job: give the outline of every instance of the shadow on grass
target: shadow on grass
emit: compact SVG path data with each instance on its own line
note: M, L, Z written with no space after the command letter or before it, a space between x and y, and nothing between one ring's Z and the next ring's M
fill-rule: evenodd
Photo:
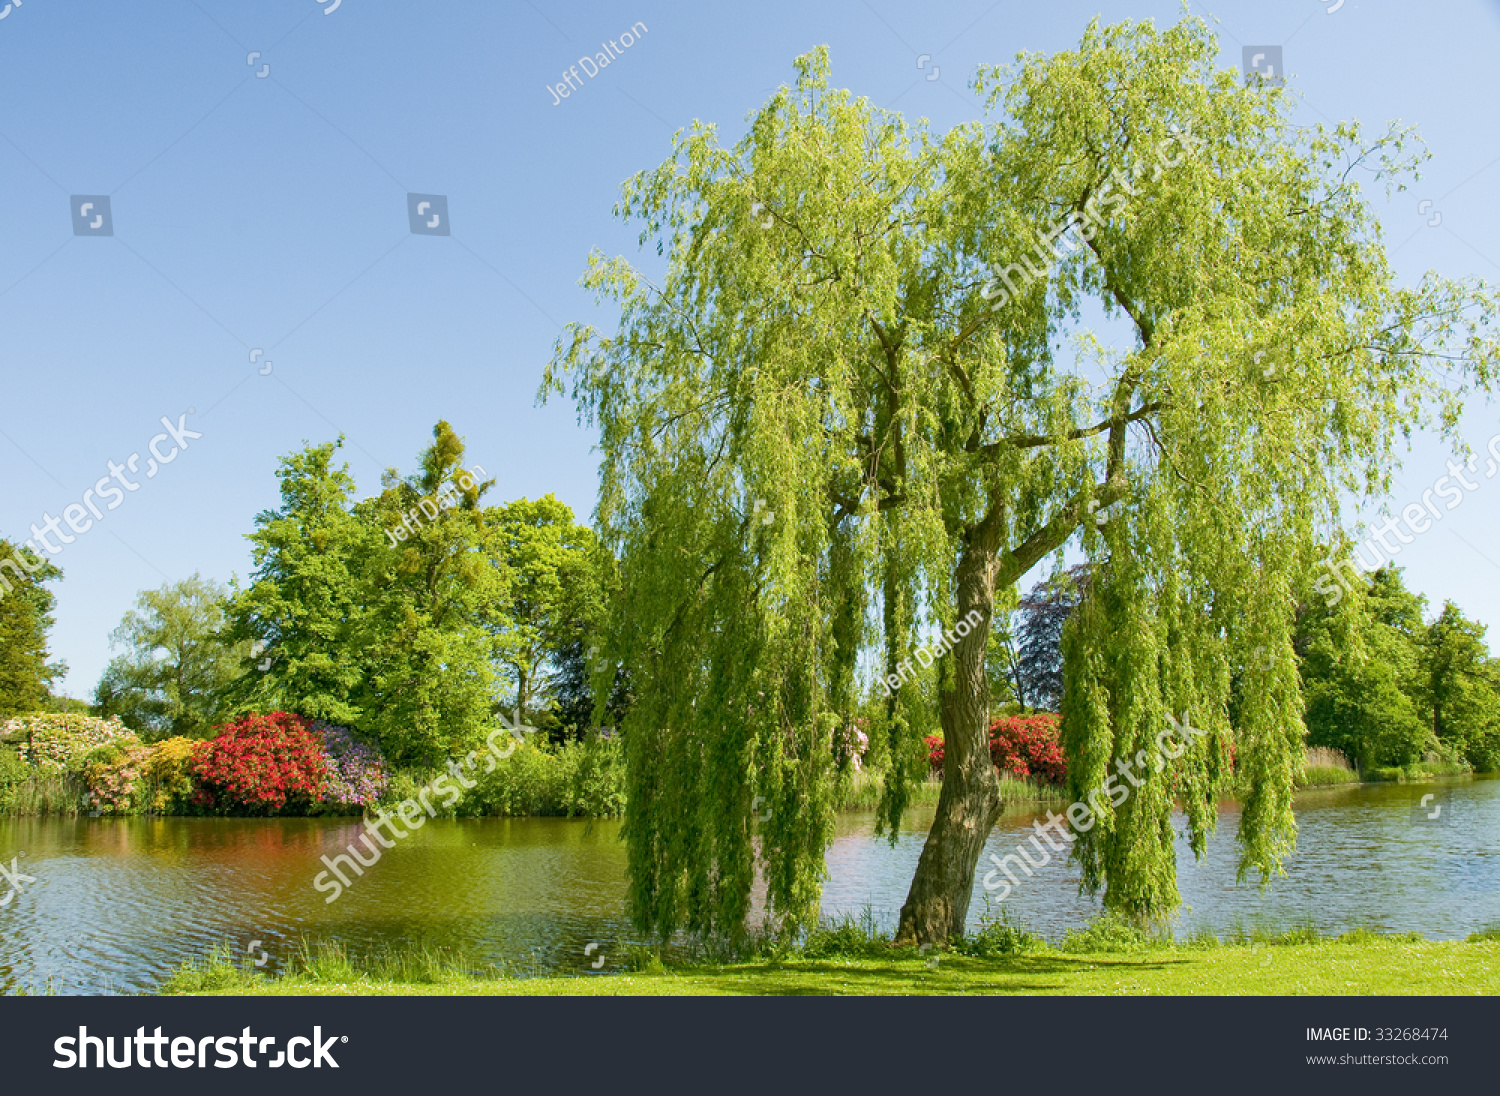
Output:
M1064 990L1070 977L1088 972L1127 971L1132 973L1159 972L1175 966L1192 965L1192 956L1070 955L1049 953L988 960L943 955L936 970L908 963L874 964L868 961L843 964L836 960L769 961L746 963L726 968L669 968L668 975L694 982L712 984L718 991L747 995L814 996L904 991L913 995L960 994L1025 995Z

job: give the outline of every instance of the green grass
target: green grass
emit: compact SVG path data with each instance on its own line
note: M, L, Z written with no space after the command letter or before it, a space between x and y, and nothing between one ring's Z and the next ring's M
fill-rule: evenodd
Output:
M1360 783L1360 775L1349 769L1336 766L1309 766L1299 782L1298 787L1321 787Z
M186 962L159 988L160 995L197 995L234 994L282 985L324 987L363 982L427 987L494 982L509 979L512 972L500 966L476 973L467 966L462 955L423 947L390 951L357 959L339 944L326 942L315 946L303 940L291 956L288 974L272 981L255 969L249 958L225 944L209 953L203 960Z
M1408 778L1421 779L1426 777L1468 775L1473 771L1461 761L1447 760L1430 760L1416 763L1409 770Z
M1459 762L1437 760L1418 762L1404 768L1395 766L1373 767L1365 770L1364 777L1366 781L1403 783L1412 782L1423 782L1442 776L1462 776L1471 775L1472 770Z
M355 961L338 948L304 948L288 974L273 979L244 964L226 949L199 963L187 964L161 987L161 994L272 996L705 995L937 994L1032 995L1456 995L1500 993L1500 930L1477 933L1466 942L1430 942L1415 934L1382 935L1363 928L1330 940L1309 928L1222 940L1205 933L1179 944L1151 938L1124 923L1104 918L1054 946L1002 920L946 950L891 949L868 925L848 921L811 933L796 951L768 946L771 952L731 962L665 966L647 949L636 952L634 974L526 977L524 970L468 971L461 957L426 951Z
M1007 805L1036 804L1063 804L1067 802L1064 788L1057 786L1047 785L1033 779L1019 779L1007 773L1000 773L1000 796ZM853 774L840 797L837 808L841 811L876 811L881 799L884 773L867 769ZM928 808L937 806L941 790L941 779L935 775L912 785L908 805L918 808Z

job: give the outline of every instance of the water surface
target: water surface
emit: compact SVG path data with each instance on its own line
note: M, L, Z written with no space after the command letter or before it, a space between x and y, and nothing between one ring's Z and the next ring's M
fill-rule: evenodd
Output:
M0 861L32 877L0 912L0 987L75 993L137 992L152 988L182 962L226 941L276 971L300 937L336 939L356 950L423 944L462 952L472 967L503 964L513 971L585 971L616 969L631 939L625 904L625 855L617 821L502 819L432 821L388 850L333 903L312 887L323 857L342 851L362 829L349 819L75 819L0 819ZM1500 780L1481 778L1432 784L1347 787L1298 795L1298 849L1270 891L1236 880L1238 809L1226 804L1204 862L1197 862L1179 837L1179 882L1185 902L1178 933L1206 929L1222 936L1243 928L1313 924L1330 933L1362 925L1447 940L1500 923ZM893 927L921 850L930 812L894 844L873 834L873 814L840 815L822 910L826 916L869 914ZM1053 938L1093 917L1097 904L1077 894L1077 868L1056 856L1015 888L1002 905L1014 919ZM1019 811L1006 816L991 838L986 853L1011 853L1041 815ZM983 887L977 881L970 922L984 914Z

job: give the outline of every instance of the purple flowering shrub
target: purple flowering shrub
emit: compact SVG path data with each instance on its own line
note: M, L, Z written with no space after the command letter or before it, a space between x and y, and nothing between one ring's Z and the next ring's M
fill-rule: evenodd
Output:
M347 729L318 721L312 725L311 730L323 736L327 775L322 804L334 807L364 807L373 805L386 789L389 776L385 760L378 749L359 740Z

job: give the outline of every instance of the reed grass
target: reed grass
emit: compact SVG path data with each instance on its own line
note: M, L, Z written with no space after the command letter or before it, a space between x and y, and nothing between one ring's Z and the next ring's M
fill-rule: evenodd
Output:
M1319 787L1361 783L1361 777L1341 751L1327 747L1308 747L1306 753L1303 776L1299 782L1299 787Z
M19 816L75 815L79 813L82 796L81 787L75 779L62 773L46 773L33 770L24 779L0 786L0 815Z

